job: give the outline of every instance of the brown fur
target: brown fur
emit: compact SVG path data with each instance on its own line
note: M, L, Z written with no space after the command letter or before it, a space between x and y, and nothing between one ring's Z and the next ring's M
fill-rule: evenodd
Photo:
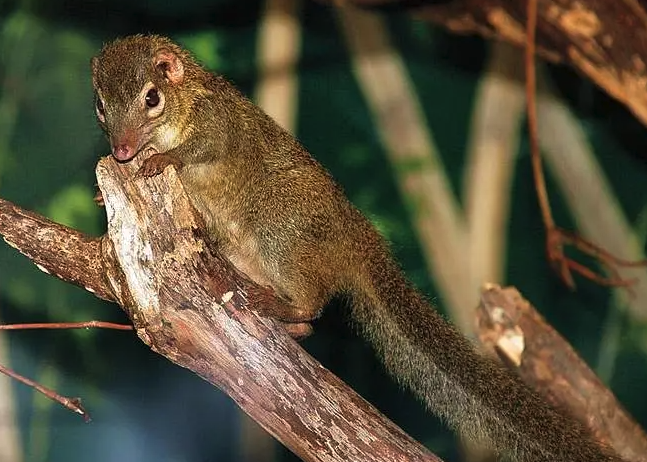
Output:
M604 452L579 425L548 407L514 376L494 362L478 355L468 341L438 315L404 277L382 238L356 208L350 204L328 173L298 142L221 77L208 73L183 49L161 36L133 36L108 44L92 62L94 87L104 105L99 119L115 150L119 145L136 152L148 150L166 154L142 167L149 176L161 171L170 160L181 168L181 178L196 208L203 215L212 238L232 263L262 285L269 285L292 304L291 312L272 313L288 321L306 321L315 318L334 294L350 292L354 301L351 314L383 360L389 372L418 396L430 410L471 437L490 441L494 447L513 459L531 462L591 462L620 460ZM164 96L164 106L147 110L141 92L152 85Z

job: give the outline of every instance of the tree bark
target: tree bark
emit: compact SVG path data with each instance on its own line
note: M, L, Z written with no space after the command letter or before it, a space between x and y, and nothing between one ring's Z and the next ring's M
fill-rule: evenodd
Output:
M561 61L569 64L627 107L643 124L647 125L647 0L538 0L537 46L539 54L552 61ZM501 39L525 47L526 1L520 0L336 0L336 4L348 4L385 11L400 10L408 11L416 17L442 26L454 32L464 34L479 34L487 38Z
M147 180L134 178L140 158L123 165L104 157L97 166L97 177L108 215L108 233L100 238L89 238L71 229L58 225L0 199L0 232L8 243L32 259L40 269L85 288L100 297L119 303L132 320L138 336L157 353L190 370L224 391L247 413L269 432L305 461L436 461L440 460L396 426L308 354L273 320L260 317L252 310L280 303L269 290L257 286L240 274L207 243L202 222L191 206L174 169L169 166L162 175Z
M502 288L496 285L490 285L483 290L477 315L479 336L482 343L501 358L505 364L518 373L525 383L556 407L563 409L589 428L599 441L612 446L625 460L635 462L647 462L647 436L607 388L577 354L564 338L559 335L515 288Z

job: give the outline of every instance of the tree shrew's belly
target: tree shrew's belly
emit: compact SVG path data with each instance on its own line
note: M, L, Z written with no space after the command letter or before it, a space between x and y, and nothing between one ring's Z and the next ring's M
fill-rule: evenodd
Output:
M224 194L220 192L221 185L232 184L228 182L221 182L224 172L219 172L219 167L208 164L195 164L185 166L182 171L181 178L191 201L204 220L211 239L217 244L219 250L236 268L258 284L265 286L272 286L271 278L266 272L259 257L261 253L256 239L246 226L242 223L243 217L239 214L240 207L230 201L223 200L224 195L231 198L231 194Z

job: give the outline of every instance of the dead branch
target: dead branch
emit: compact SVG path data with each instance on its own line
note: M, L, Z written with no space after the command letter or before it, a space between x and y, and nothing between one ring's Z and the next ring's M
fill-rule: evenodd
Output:
M538 53L549 60L566 62L594 82L610 95L625 105L643 124L647 125L647 40L647 17L646 0L538 0L537 45ZM500 39L525 48L526 1L512 0L448 0L440 2L432 0L415 1L403 0L334 0L334 3L350 4L380 10L405 10L411 12L415 17L441 25L456 33L467 34L478 34L488 38Z
M37 214L22 209L5 200L0 198L0 234L7 243L32 260L38 268L63 280L85 288L100 298L110 301L116 301L111 289L105 279L101 255L101 239L88 237L77 231L62 225L56 224Z
M483 291L477 313L480 340L488 349L492 350L531 387L552 404L567 411L576 419L588 426L600 442L613 446L626 461L647 462L647 436L616 399L613 394L588 367L563 337L558 334L519 293L515 288L504 288L489 284Z
M97 166L97 176L108 214L108 234L93 240L0 199L0 231L9 243L37 263L40 269L83 287L101 297L119 303L132 320L138 336L155 351L177 364L190 370L224 391L247 413L277 439L305 461L436 461L440 460L412 439L298 346L276 322L257 316L253 308L280 303L268 290L256 286L240 274L205 242L201 220L194 214L173 167L151 180L133 179L139 160L122 165L107 157Z

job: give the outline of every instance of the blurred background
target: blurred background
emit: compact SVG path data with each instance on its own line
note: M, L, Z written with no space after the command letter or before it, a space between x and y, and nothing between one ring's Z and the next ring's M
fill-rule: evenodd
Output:
M622 274L639 279L632 298L623 290L610 290L578 278L576 293L562 285L545 259L545 236L533 186L525 123L522 56L518 49L478 38L457 36L396 11L383 15L304 0L142 2L121 0L0 0L0 197L95 236L105 232L105 211L93 204L95 163L110 148L96 125L88 61L106 41L132 33L152 32L169 35L191 50L209 68L225 75L303 142L343 186L352 201L365 212L389 240L408 275L447 317L470 335L480 286L486 281L515 285L569 340L639 422L647 426L647 274L644 268ZM81 397L94 420L89 423L24 386L0 376L0 462L129 462L286 461L296 459L238 411L229 398L197 377L154 354L129 331L17 331L0 335L0 363L67 395ZM576 230L621 257L642 259L647 226L647 131L621 106L567 68L539 65L538 115L550 195L557 223ZM315 326L315 335L303 342L306 349L409 433L447 461L463 460L456 439L390 380L348 323L344 307L331 306ZM1 323L91 320L128 322L118 308L44 274L9 246L0 244L0 319ZM599 269L591 259L579 257L582 262Z

